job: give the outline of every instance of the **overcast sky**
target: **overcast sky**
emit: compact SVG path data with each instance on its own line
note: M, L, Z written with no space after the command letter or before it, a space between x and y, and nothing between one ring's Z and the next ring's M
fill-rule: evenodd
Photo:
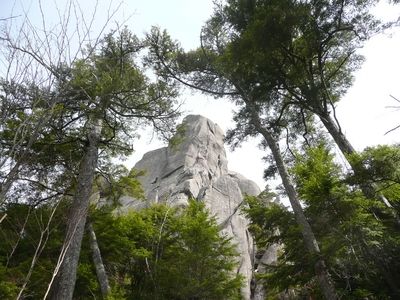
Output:
M390 95L400 99L400 30L395 30L392 38L385 36L374 37L362 51L367 59L361 70L356 73L356 80L354 85L340 102L337 111L337 115L343 130L352 144L359 150L369 145L383 144L399 142L400 129L384 136L385 132L400 124L400 112L386 107L399 105ZM168 31L173 38L179 40L184 48L188 50L195 48L199 45L199 36L201 27L212 13L212 0L127 0L116 15L115 20L121 22L131 16L127 23L128 27L136 34L141 36L144 31L148 31L152 25L157 25ZM265 166L261 160L264 153L257 149L257 141L250 141L232 153L227 149L229 169L238 172L255 181L263 189L266 183L262 178L263 170ZM224 100L216 100L196 94L184 96L186 103L184 108L188 113L199 114L209 118L220 126L224 131L233 125L231 118L233 106ZM21 5L25 7L25 11L29 11L30 17L40 19L39 0L18 0L0 0L0 18L22 15ZM140 141L135 142L134 146L136 153L128 160L127 165L131 168L148 150L163 146L155 141L149 145L149 136L143 135ZM400 14L400 5L394 6L380 6L377 10L381 18L397 18ZM53 0L42 0L44 14L47 22L52 23L57 17L53 9L55 5ZM98 30L106 18L108 7L101 4L97 12L95 30ZM95 1L87 0L82 5L85 13L88 17L93 13ZM58 7L62 7L62 1L57 0ZM114 7L120 2L114 1Z

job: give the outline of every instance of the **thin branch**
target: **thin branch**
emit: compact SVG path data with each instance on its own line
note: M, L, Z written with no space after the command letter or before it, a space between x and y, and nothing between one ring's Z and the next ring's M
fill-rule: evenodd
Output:
M388 131L383 135L385 135L399 128L400 128L400 125L399 125L394 128Z
M38 260L46 245L50 235L50 225L54 215L61 201L58 201L51 212L46 227L40 232L40 236L38 244L36 247L35 252L33 256L29 270L22 285L16 300L20 299L32 274L34 267L36 264Z
M7 217L7 213L6 213L1 217L0 221L0 225L1 224L3 220Z
M394 128L388 131L383 135L385 135L399 128L400 128L400 125L399 125ZM398 111L400 108L400 107L396 106L386 106L386 108L396 108ZM395 97L391 95L388 95L396 101L400 103L400 100Z
M4 21L16 18L20 17L23 15L19 15L17 16L12 16L4 18L1 18L0 21Z
M395 100L400 103L400 100L393 96L394 95L388 95L391 97Z

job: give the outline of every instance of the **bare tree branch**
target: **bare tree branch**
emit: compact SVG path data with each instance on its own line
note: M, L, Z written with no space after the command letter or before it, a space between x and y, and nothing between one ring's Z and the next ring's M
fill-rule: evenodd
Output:
M385 132L384 136L385 135L399 128L400 128L400 125L399 125L395 127L386 132ZM397 110L400 110L400 106L386 106L386 108L393 108ZM400 100L395 97L391 95L388 95L396 101L400 103Z

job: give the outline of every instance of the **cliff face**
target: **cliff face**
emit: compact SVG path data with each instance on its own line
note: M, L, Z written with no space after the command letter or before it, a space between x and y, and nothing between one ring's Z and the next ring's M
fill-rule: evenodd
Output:
M189 115L184 120L186 132L185 139L179 146L179 150L175 152L167 147L147 152L134 168L141 170L147 170L147 175L140 178L148 201L144 202L128 197L123 197L121 201L123 205L122 209L139 209L151 202L166 202L171 205L186 206L189 198L194 198L205 203L213 215L216 215L223 234L233 237L238 246L241 257L238 272L246 277L247 284L242 291L245 299L250 299L250 283L252 275L253 249L253 241L247 230L248 222L240 212L239 207L243 199L243 192L252 195L258 195L260 191L259 187L252 181L235 172L229 171L224 144L224 134L219 127L207 118L197 115Z

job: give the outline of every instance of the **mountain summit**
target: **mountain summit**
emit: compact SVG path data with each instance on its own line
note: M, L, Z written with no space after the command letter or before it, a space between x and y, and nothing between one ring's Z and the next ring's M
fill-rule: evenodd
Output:
M250 195L259 195L260 189L256 183L235 172L228 170L228 163L224 146L224 133L217 124L200 115L187 115L183 121L185 128L185 136L183 142L178 145L179 150L174 150L169 147L160 148L146 153L143 157L134 167L139 170L147 170L147 175L139 178L146 196L146 202L125 196L120 200L123 206L121 210L134 209L139 209L153 202L165 202L174 206L186 206L189 199L194 198L206 204L212 215L216 215L221 229L221 233L231 237L238 246L238 250L241 254L241 260L237 271L245 276L247 284L242 291L245 299L250 299L250 283L252 276L253 241L247 230L248 220L240 213L239 208L243 199L243 193Z

